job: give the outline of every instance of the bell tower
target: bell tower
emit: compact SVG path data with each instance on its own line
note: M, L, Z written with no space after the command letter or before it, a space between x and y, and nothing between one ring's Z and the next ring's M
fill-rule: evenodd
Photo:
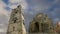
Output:
M12 10L9 22L8 27L7 34L26 34L26 32L24 22L24 18L23 14L21 10L21 5L18 6L18 7Z

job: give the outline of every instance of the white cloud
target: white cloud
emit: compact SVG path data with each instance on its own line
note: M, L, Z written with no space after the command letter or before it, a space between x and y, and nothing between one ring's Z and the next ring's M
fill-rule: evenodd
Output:
M13 5L9 4L8 7L12 9L16 8L18 5L14 5L13 3Z
M4 8L7 6L3 1L0 1L0 23L3 23L7 22L8 18L9 20L9 16L10 12Z
M19 5L23 6L22 7L22 9L26 9L27 5L26 1L24 0L9 0L9 2L8 6L13 9L17 7Z
M4 15L8 16L9 13L8 12L5 8L7 5L2 1L0 1L0 15Z
M0 24L0 33L3 32L1 33L6 33L7 31L7 26L8 28L7 24Z
M0 26L3 26L3 24L0 24Z
M32 6L32 8L30 9L37 11L46 10L50 8L52 8L50 7L58 2L58 0L56 0L52 1L54 2L49 2L48 0L38 0L40 1L36 0L37 1L33 0L31 1L31 5L30 4L28 5ZM35 5L33 6L32 5L33 4L35 3ZM47 1L48 1L48 3L46 2ZM34 2L33 3L33 1L34 1Z
M54 20L54 24L55 24L60 21L60 18L55 18Z
M0 24L0 32L6 32L6 26L4 24Z
M0 24L0 32L6 32L6 27L5 29L4 24Z
M5 32L4 29L0 29L0 32Z
M20 2L20 0L9 0L9 2L8 7L12 9L16 8L19 4Z
M58 18L54 19L55 21L59 21L60 19Z
M20 0L20 3L22 7L22 9L27 9L28 6L26 0Z
M10 12L4 8L8 6L1 0L0 1L0 32L6 32L6 27L5 29L4 24L7 24L8 22ZM3 27L4 27L4 28L3 29Z
M21 1L19 0L9 0L10 3L19 3Z

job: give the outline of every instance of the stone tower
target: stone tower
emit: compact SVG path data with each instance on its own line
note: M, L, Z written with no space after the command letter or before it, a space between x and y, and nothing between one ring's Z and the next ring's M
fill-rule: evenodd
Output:
M42 13L38 13L40 14L37 14L35 18L33 18L32 22L30 24L29 32L32 33L53 33L53 30L52 21L49 17L48 19L48 16Z
M8 27L7 34L26 34L25 26L24 23L24 19L23 14L21 10L21 6L19 5L17 8L13 9L11 14Z

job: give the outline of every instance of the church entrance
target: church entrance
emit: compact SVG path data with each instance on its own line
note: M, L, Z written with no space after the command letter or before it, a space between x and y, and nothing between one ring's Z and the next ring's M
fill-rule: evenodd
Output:
M35 32L39 32L39 25L37 21L35 24Z

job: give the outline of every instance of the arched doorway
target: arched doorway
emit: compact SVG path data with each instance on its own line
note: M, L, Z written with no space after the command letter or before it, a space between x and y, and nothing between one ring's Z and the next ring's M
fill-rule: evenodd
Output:
M39 32L39 25L37 21L35 24L35 27L34 32Z

